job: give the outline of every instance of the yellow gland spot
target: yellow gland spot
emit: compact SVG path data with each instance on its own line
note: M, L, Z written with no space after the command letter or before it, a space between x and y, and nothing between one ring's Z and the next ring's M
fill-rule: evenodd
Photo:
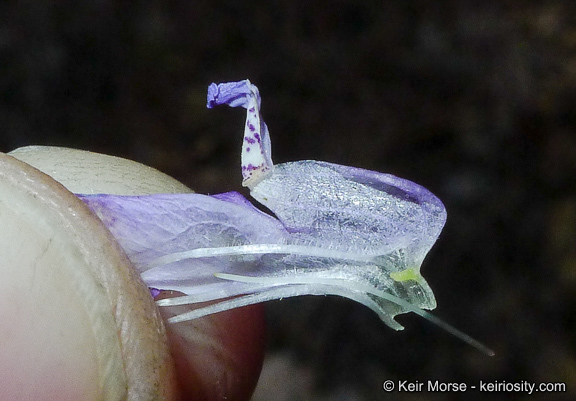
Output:
M419 272L415 269L411 268L407 268L407 269L400 271L396 272L392 272L390 273L390 277L394 280L398 282L402 282L410 280L413 280L419 282L421 281L422 277Z

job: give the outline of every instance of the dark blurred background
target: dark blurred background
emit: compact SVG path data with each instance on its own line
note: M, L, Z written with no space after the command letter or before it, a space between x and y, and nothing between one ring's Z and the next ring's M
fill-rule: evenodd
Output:
M443 200L449 213L446 228L421 269L437 296L438 306L435 314L494 348L498 355L491 359L413 314L399 317L407 330L394 333L369 310L350 301L331 297L308 297L269 303L269 356L255 400L317 400L572 399L576 394L575 316L576 306L576 9L575 1L485 1L479 5L464 1L429 2L413 0L377 1L134 1L4 1L0 3L0 151L32 144L68 146L126 157L156 167L205 194L240 189L239 157L245 113L236 109L205 110L206 87L211 83L248 78L261 89L264 116L270 129L275 163L311 158L392 173L424 185ZM477 386L480 381L566 382L567 394L466 393L461 395L422 393L384 393L381 383L386 380L455 381Z

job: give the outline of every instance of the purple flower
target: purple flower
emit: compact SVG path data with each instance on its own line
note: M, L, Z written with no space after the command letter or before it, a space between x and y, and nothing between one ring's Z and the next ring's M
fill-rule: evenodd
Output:
M435 308L436 302L432 291L420 273L421 263L441 232L446 219L446 211L441 201L422 186L392 175L317 161L297 161L274 166L270 154L270 142L267 128L260 116L260 96L257 87L246 81L210 85L208 92L208 107L223 104L247 109L242 155L243 184L251 189L251 196L274 213L274 217L260 211L238 193L232 192L211 196L194 194L131 196L93 195L80 196L108 227L139 271L148 287L182 291L186 296L157 301L163 306L219 300L219 302L169 319L174 323L254 303L294 296L335 294L358 301L375 311L387 325L398 330L403 327L394 320L395 315L411 311L421 315L475 346L488 351L474 340L424 311Z

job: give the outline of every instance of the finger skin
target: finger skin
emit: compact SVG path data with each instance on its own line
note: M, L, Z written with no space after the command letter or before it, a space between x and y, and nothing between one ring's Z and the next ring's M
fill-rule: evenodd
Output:
M178 379L183 401L238 400L249 400L255 387L261 370L265 344L265 331L264 310L262 304L245 307L223 312L186 322L171 324L167 322L167 332L171 350L176 366ZM160 311L165 321L170 317L195 308L188 305L173 307L161 307ZM159 295L158 299L176 296L180 294L167 292Z
M93 255L108 255L111 247L96 248L92 237L76 251L54 251L54 245L75 243L80 233L93 237L94 229L81 224L73 236L70 232L70 224L47 224L65 237L67 241L53 241L54 233L41 231L49 245L38 246L38 259L31 250L32 229L22 239L14 242L16 229L23 230L23 222L11 223L2 219L5 230L0 230L3 247L0 269L3 279L0 283L0 316L3 323L0 328L0 339L3 345L0 349L0 400L59 400L122 399L108 396L111 387L100 383L102 376L97 368L108 360L94 343L101 338L86 318L86 310L94 311L96 305L117 305L118 297L98 303L84 300L86 294L84 280L80 285L70 281L68 276L53 274L64 263L56 262L44 281L41 275L38 260L45 259L48 250L57 255L77 255L84 262L84 251L95 249ZM256 383L262 363L264 342L264 326L262 306L254 306L206 317L190 322L167 326L184 400L209 400L213 399L248 400ZM190 191L178 184L168 188L163 183L174 180L156 172L150 176L150 169L126 160L69 149L45 148L45 158L50 164L42 169L55 173L58 168L64 168L65 176L59 176L58 183L29 166L6 156L6 165L15 165L13 169L0 168L0 176L4 175L13 186L27 188L33 183L32 176L42 184L34 188L32 199L48 207L66 205L79 201L61 185L73 184L78 193L107 193L136 194ZM120 346L127 354L109 352L124 359L126 371L142 378L140 370L132 368L137 356L150 354L156 363L144 364L158 383L158 387L173 389L173 380L162 370L171 370L171 364L158 357L157 347L149 345L156 341L164 344L164 332L158 326L158 322L144 317L155 336L152 342L134 341L143 346L134 350ZM99 294L112 283L120 288L133 278L110 275L111 267L103 277L91 275L85 281L94 282ZM125 340L126 329L133 326L127 318L117 327L112 313L109 322L98 327L119 332L119 338ZM82 222L97 221L86 209L76 205L70 216ZM43 149L26 149L29 164L38 159L31 154ZM118 383L120 393L126 392L126 386L122 385L119 375L110 374ZM149 383L149 375L133 382L129 389L135 388L134 384ZM38 206L27 210L35 210L44 219L46 211ZM0 217L29 215L20 213L8 214L3 210ZM51 189L52 193L36 196L36 191ZM175 310L161 309L166 319ZM158 399L173 399L164 390ZM125 176L128 168L135 174L129 181ZM25 258L31 259L27 269L21 269ZM148 338L142 331L134 330L138 338ZM134 315L144 309L132 304ZM116 266L110 263L98 263L102 268ZM115 342L100 341L109 349ZM125 255L121 255L122 265L129 265ZM95 179L101 179L103 186L95 187ZM148 295L146 287L141 283L143 297ZM68 299L63 295L78 296L82 299ZM70 292L59 287L69 283ZM4 203L20 206L20 201ZM37 227L35 216L30 226ZM64 196L67 202L56 201ZM80 308L86 301L89 308ZM28 175L15 171L16 167ZM107 186L113 182L115 190ZM113 247L117 255L119 247ZM31 273L29 277L20 273ZM82 270L74 263L75 269Z

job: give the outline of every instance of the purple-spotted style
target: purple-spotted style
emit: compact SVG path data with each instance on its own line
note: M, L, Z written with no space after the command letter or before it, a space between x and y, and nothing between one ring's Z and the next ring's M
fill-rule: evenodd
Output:
M207 103L207 107L211 108L217 105L227 104L232 107L242 107L247 109L247 114L246 123L244 129L244 138L242 147L241 164L241 168L244 186L251 188L271 173L273 167L271 158L270 141L267 126L263 121L260 114L260 107L261 101L258 88L251 84L249 80L219 84L211 84L208 89Z

